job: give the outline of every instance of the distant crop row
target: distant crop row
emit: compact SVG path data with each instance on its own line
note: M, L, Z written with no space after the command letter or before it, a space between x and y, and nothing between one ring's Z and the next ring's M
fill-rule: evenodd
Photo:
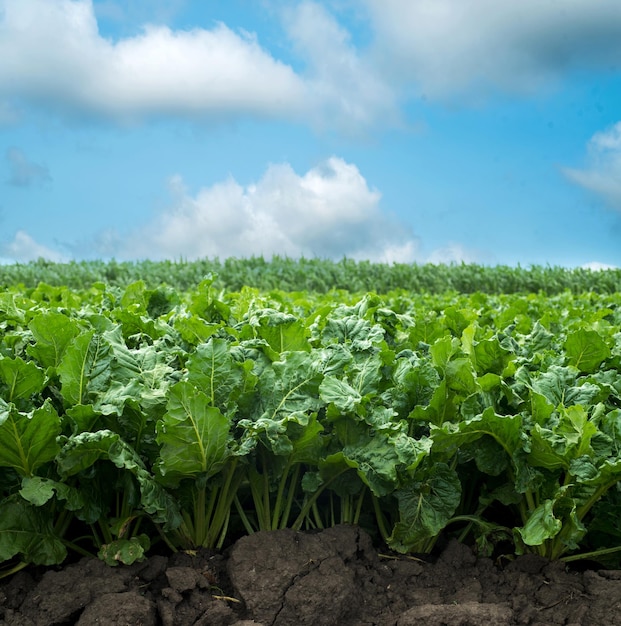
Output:
M405 291L360 296L344 293L224 292L207 279L188 291L136 282L124 288L96 284L84 291L47 285L6 289L0 296L0 557L6 573L30 563L62 563L69 551L98 555L110 564L134 562L154 548L172 550L222 546L245 533L277 528L314 529L341 523L358 523L388 547L403 553L430 552L442 535L473 543L482 554L533 552L553 559L594 558L617 564L621 541L621 295L571 295L412 294Z
M217 275L216 286L235 291L247 285L262 290L307 291L324 294L332 289L363 293L371 291L384 294L396 289L404 289L418 293L443 293L450 291L461 293L542 293L553 295L567 290L577 294L587 291L602 293L615 293L621 291L621 269L594 271L588 269L534 266L528 268L501 266L492 267L473 264L436 265L430 264L384 264L346 259L336 262L320 259L302 259L298 260L276 257L268 261L260 257L246 259L206 259L189 262L160 261L122 262L85 261L62 264L40 260L32 263L0 266L0 287L21 284L27 287L35 287L41 282L51 285L85 289L98 282L124 287L140 279L152 288L164 283L181 290L193 289L209 274Z

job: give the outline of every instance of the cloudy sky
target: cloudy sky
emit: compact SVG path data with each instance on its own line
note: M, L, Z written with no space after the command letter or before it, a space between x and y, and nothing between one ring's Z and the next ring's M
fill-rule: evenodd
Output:
M621 5L615 0L121 0L0 0L0 262L97 258L127 260L272 255L367 259L386 262L474 262L488 264L621 266Z

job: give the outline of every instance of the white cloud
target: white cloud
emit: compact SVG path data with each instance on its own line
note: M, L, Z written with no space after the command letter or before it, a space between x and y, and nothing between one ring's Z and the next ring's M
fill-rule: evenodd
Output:
M291 68L275 59L250 35L241 35L220 24L209 30L172 31L166 26L146 25L139 35L113 42L100 36L91 0L19 0L0 0L0 96L18 97L62 109L130 119L150 114L203 115L228 115L289 116L299 114L306 106L307 87Z
M592 261L581 265L581 268L586 269L593 271L602 271L612 269L618 269L617 266L611 265L604 263L596 261Z
M359 53L353 45L350 35L323 6L315 2L303 2L297 6L284 12L286 29L298 53L307 63L306 79L309 86L309 94L314 102L313 109L321 112L321 117L333 123L336 116L340 125L351 131L371 124L381 118L385 124L398 122L396 95L392 89L373 68L369 60Z
M12 241L4 244L0 244L0 253L6 262L9 260L16 262L24 263L42 258L52 261L59 262L67 261L66 256L59 252L39 243L26 232L20 229L15 235Z
M614 209L621 211L621 122L617 122L614 126L604 131L596 133L590 140L587 147L587 161L588 165L586 169L563 168L562 172L573 182L596 194Z
M427 257L426 262L436 264L467 263L475 263L478 259L478 255L471 250L466 249L463 245L456 243L451 243L444 247L436 249Z
M483 95L493 89L526 92L548 88L569 70L618 70L621 59L621 13L618 0L505 0L501 2L497 0L365 0L370 12L376 36L375 53L385 72L398 80L415 83L429 97L443 97L468 94Z
M396 261L405 262L414 260L418 244L407 226L384 214L379 205L381 195L377 190L371 189L356 166L335 156L302 175L297 174L288 164L271 165L256 184L242 186L232 178L202 189L195 196L188 192L180 176L173 177L169 184L173 199L173 206L144 228L125 237L111 233L106 233L105 242L108 254L112 248L116 258L177 258L269 256L277 255L335 258L347 257L388 262Z
M34 162L28 159L22 150L15 147L10 147L6 152L6 157L9 167L9 176L6 182L12 186L23 187L29 187L35 185L40 185L51 181L49 169L45 166Z
M31 103L69 115L84 114L131 122L150 116L169 115L200 119L248 116L302 121L316 126L358 131L379 120L385 124L397 119L394 92L359 55L349 39L349 34L321 5L310 2L283 9L288 34L305 67L302 74L276 58L260 44L253 33L233 31L221 22L210 29L172 30L161 22L167 16L165 3L158 2L159 10L143 1L132 10L142 16L147 5L158 22L145 24L138 33L113 40L102 37L98 29L97 14L103 19L123 20L129 8L114 2L101 2L94 6L91 0L0 0L0 97Z

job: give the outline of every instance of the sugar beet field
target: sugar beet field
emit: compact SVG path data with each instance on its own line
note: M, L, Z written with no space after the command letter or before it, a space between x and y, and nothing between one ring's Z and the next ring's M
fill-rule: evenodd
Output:
M34 263L0 268L0 624L343 624L614 624L621 618L621 272L532 268L382 265L278 258L177 263Z

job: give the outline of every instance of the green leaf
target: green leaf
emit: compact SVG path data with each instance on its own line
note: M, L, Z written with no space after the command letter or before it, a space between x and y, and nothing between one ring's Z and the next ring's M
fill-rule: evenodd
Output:
M431 426L431 437L434 443L434 451L444 453L451 459L461 447L474 443L486 436L493 438L508 458L512 458L515 453L523 448L522 418L518 415L503 416L496 414L493 408L488 408L480 415L473 418L455 423L448 422L439 427L434 425ZM490 465L480 457L485 467ZM505 461L500 461L503 465ZM494 469L494 474L498 473Z
M142 534L129 538L123 538L115 540L107 544L102 544L97 556L109 566L116 566L121 563L125 565L130 565L136 562L140 562L144 560L146 551L150 548L150 541L147 535Z
M399 505L399 521L395 525L392 533L388 539L388 544L392 549L402 553L420 551L425 540L436 536L446 525L454 514L461 500L461 484L456 473L445 464L436 462L424 472L414 475L411 482L399 489L396 493Z
M146 469L140 456L122 439L120 435L109 430L102 430L94 432L86 432L71 436L65 442L57 458L57 465L60 473L63 478L77 474L92 467L98 460L107 460L113 463L117 468L129 471L136 479L140 488L141 497L140 502L141 506L152 518L154 522L165 524L165 528L173 528L178 526L181 522L177 504L172 498Z
M59 449L56 438L60 433L61 429L60 417L47 399L42 406L29 413L21 413L11 404L0 407L0 461L0 465L14 468L22 476L33 476L37 468L43 464L54 459Z
M303 322L293 315L270 309L262 310L256 317L250 319L249 323L254 326L257 336L267 341L274 352L273 356L276 357L280 354L287 351L308 351L310 347Z
M245 371L242 365L233 359L229 349L230 343L223 339L216 339L212 338L205 344L200 345L187 361L188 380L207 396L210 404L219 408L225 412L229 409L234 409L236 400L243 389Z
M362 400L362 396L346 381L328 375L324 377L319 387L319 391L321 399L328 403L331 403L341 411L346 412L354 412Z
M554 500L546 500L530 514L525 526L515 529L525 544L531 546L541 545L546 541L555 537L561 530L563 526L562 521L554 516Z
M319 397L319 384L321 380L320 363L316 362L310 354L305 352L287 352L282 355L280 360L275 362L261 373L259 380L259 392L260 404L258 408L262 417L278 420L292 413L301 412L314 412L323 406L323 402Z
M79 404L88 404L89 394L96 391L105 391L109 385L112 359L110 345L103 336L92 330L79 335L66 350L61 362L57 369L61 380L63 397L67 406Z
M37 506L42 506L51 499L55 495L66 503L64 505L67 510L74 511L80 510L84 507L83 494L77 489L65 483L50 479L37 476L30 478L26 477L22 479L22 486L19 493L25 500Z
M355 467L360 477L376 496L384 496L395 490L400 485L399 472L411 472L416 469L425 457L429 454L431 443L428 439L415 440L401 433L395 435L381 431L361 439L354 445L348 445L343 448L343 454L350 467Z
M566 406L577 405L588 406L597 400L602 392L600 387L591 383L578 380L578 370L572 367L564 367L552 364L548 370L540 374L532 383L531 389L543 396L554 406L562 405Z
M48 311L35 316L28 325L36 341L34 345L28 347L27 352L44 367L57 367L60 363L66 349L72 341L80 332L78 323L64 314L52 311Z
M348 345L353 352L365 352L377 347L383 339L385 332L383 328L377 324L373 325L367 320L354 315L350 315L340 318L331 317L327 322L322 335L322 341L324 345L328 345L332 343L342 343Z
M19 357L13 359L5 357L0 359L0 379L7 385L8 389L6 400L10 402L29 397L34 394L40 392L43 388L45 384L45 372L34 363L30 361L27 362Z
M569 364L575 367L582 372L589 373L595 372L599 367L603 361L610 357L611 353L609 348L598 332L590 330L580 329L568 335L564 346L568 359Z
M0 503L0 563L19 555L25 562L40 565L55 565L63 562L67 554L66 549L60 538L54 535L51 518L37 508L21 500L11 499Z
M157 441L160 446L160 456L157 462L158 469L168 480L177 481L185 477L212 476L218 472L230 454L229 445L231 422L218 408L211 406L209 398L190 383L182 380L170 389L166 414L157 423Z

